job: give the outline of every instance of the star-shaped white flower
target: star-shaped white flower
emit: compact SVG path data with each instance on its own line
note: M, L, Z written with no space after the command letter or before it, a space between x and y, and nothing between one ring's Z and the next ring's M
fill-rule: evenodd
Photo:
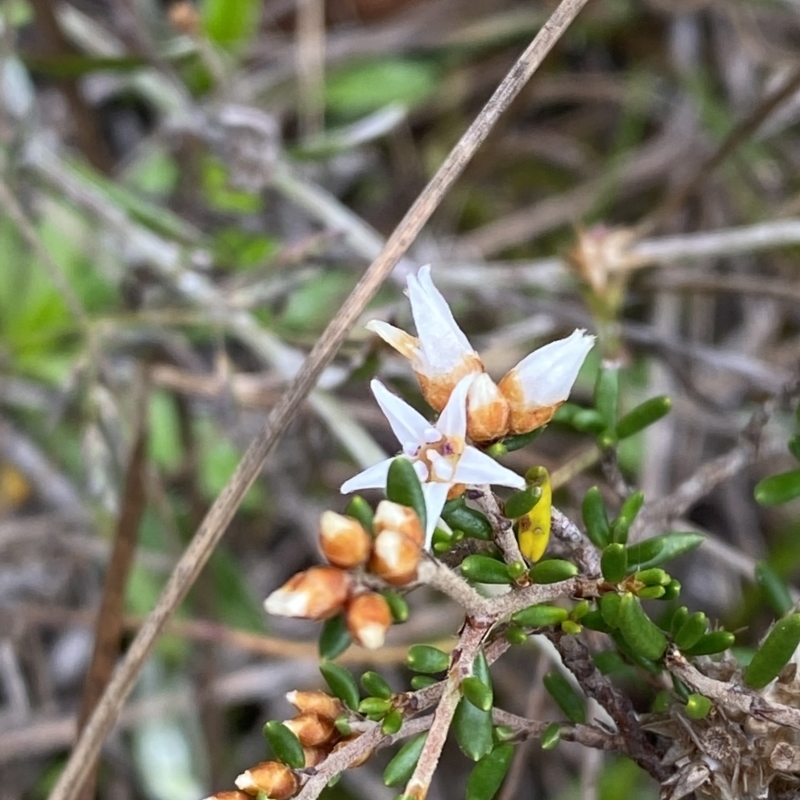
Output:
M496 484L520 489L525 487L524 479L466 442L466 398L475 375L468 375L459 381L435 424L431 423L377 380L370 382L373 394L402 446L402 454L410 459L421 482L426 506L426 546L430 545L430 540L450 490L460 484L471 485ZM389 468L393 459L387 459L367 469L344 483L341 488L342 493L373 488L385 488Z

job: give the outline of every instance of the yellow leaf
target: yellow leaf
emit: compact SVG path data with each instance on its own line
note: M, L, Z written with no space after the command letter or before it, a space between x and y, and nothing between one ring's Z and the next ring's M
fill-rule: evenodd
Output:
M518 522L518 540L521 552L526 558L535 563L541 558L545 551L550 537L551 522L552 491L549 474L543 469L544 477L539 481L542 491L542 496L533 508L530 513L520 518Z

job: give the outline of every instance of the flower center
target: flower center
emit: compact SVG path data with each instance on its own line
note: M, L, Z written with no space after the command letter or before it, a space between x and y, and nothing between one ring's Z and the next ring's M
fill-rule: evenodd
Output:
M423 444L410 444L404 447L404 453L414 461L414 467L421 482L432 481L452 483L457 465L464 448L463 438L455 436L447 437L435 428L430 428L424 432Z

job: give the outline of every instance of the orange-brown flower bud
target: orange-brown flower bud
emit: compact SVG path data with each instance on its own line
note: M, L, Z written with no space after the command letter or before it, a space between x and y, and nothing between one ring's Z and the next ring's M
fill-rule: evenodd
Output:
M354 761L350 763L349 768L356 768L361 766L369 760L374 753L374 749L370 749L360 756ZM360 737L362 733L354 733L344 738L334 746L332 753L341 749Z
M314 713L320 716L335 720L344 710L344 706L340 700L322 691L300 691L294 690L286 694L286 699L301 713Z
M376 537L371 558L369 564L369 571L381 578L388 583L394 585L403 585L415 579L422 551L421 545L410 537L395 530L388 529L379 533Z
M241 791L254 796L263 791L270 800L287 800L297 792L298 786L298 781L293 771L287 765L274 761L262 762L240 774L235 781L236 785Z
M355 518L338 514L332 511L326 511L321 515L319 541L321 550L326 559L333 565L342 569L352 569L365 563L369 555L372 544L372 537Z
M330 751L325 747L304 747L303 750L305 761L304 766L307 768L314 767L321 763L326 758Z
M348 573L334 567L314 567L292 577L286 584L271 594L265 601L265 609L269 614L319 620L333 616L342 608L350 591L352 580Z
M348 630L355 641L368 649L377 649L383 645L386 633L392 622L392 617L390 607L384 597L377 593L366 593L355 597L349 602L346 612L346 621Z
M251 795L244 793L246 792L238 791L223 791L213 794L204 800L251 800Z
M327 743L333 740L338 733L331 718L321 716L312 712L306 712L286 721L283 724L295 734L303 747L313 747Z
M425 532L417 515L411 508L384 499L379 503L375 513L373 523L375 531L378 535L385 530L392 530L403 534L421 546L425 539Z
M511 411L508 401L500 391L495 383L485 372L476 376L470 386L467 398L467 434L473 441L478 443L494 441L504 436L508 431Z
M168 16L171 24L182 33L192 36L197 35L200 24L200 17L193 3L188 0L178 0L169 6Z

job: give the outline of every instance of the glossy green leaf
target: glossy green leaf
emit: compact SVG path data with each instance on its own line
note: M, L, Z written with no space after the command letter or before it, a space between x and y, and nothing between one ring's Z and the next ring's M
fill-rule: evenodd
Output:
M711 655L723 652L733 646L735 642L735 635L729 631L720 630L704 634L694 646L683 651L687 655L692 656Z
M492 584L508 584L512 581L505 563L485 555L474 554L466 557L460 564L460 569L463 576L469 580L474 582Z
M689 615L674 635L674 639L677 646L682 650L687 650L695 645L706 632L708 624L708 619L704 613L699 611Z
M617 517L611 525L611 541L627 544L629 530L644 502L644 495L640 490L630 495L624 502Z
M665 587L665 592L662 598L666 601L676 600L680 595L682 587L681 582L673 578Z
M692 719L703 719L707 717L712 707L712 701L708 698L700 694L692 693L687 700L685 710L688 717Z
M350 499L345 508L344 514L355 519L370 533L374 533L373 526L374 513L371 506L364 498L359 495L355 495Z
M600 611L596 609L589 612L581 619L581 625L584 627L594 631L605 633L610 633L612 629L605 620Z
M526 627L536 628L550 626L559 624L568 618L569 614L567 609L545 604L539 604L527 608L515 613L511 618L514 623Z
M551 671L544 676L543 682L546 689L568 719L574 723L585 724L586 720L586 712L584 699L578 694L573 686L561 672Z
M658 585L654 586L647 586L636 590L636 594L640 599L647 600L664 599L666 592L666 588L663 586Z
M635 579L648 586L665 586L669 584L672 579L670 575L664 570L660 568L649 568L649 569L637 571L634 575Z
M437 648L430 645L412 645L408 651L406 662L409 669L415 672L429 674L442 672L448 669L450 660L450 655Z
M611 530L603 498L597 486L593 486L587 492L582 502L582 516L587 535L591 542L600 549L604 548L611 540Z
M277 759L293 769L302 769L305 765L305 757L301 743L295 734L280 721L273 720L266 723L264 727L263 732L274 755Z
M333 660L345 651L350 645L352 640L348 631L344 615L340 613L328 619L323 623L318 642L318 649L321 660Z
M629 592L622 595L618 619L618 628L623 637L632 650L650 660L656 661L662 657L666 649L668 643L664 634L649 618L642 607L638 598Z
M498 745L488 754L479 760L468 777L466 789L465 800L492 800L500 787L509 769L514 751L513 745L509 743L503 743Z
M504 438L501 443L506 452L512 452L523 448L532 442L542 433L546 426L542 426L532 431L526 433L513 435Z
M463 531L466 536L487 541L491 539L493 533L491 524L483 513L466 505L466 500L462 497L447 502L444 507L441 516L451 529Z
M492 712L479 709L465 698L462 698L456 709L452 727L458 744L463 753L472 760L477 761L487 755L493 748L494 744L492 732ZM480 651L473 664L473 675L491 689L492 684L490 672L484 655Z
M529 486L524 489L513 494L509 497L504 506L504 513L507 518L512 519L517 519L527 514L531 511L542 496L542 489L538 486Z
M424 732L408 740L390 761L383 772L383 781L385 785L391 787L403 785L409 780L424 748L428 733Z
M465 678L461 681L460 688L464 697L481 711L490 711L493 705L493 692L490 686L485 685L477 676L472 675Z
M354 676L345 668L337 664L330 662L323 662L319 668L332 693L341 700L351 709L356 710L359 704L359 690Z
M744 683L752 689L761 689L777 677L788 662L800 642L800 613L793 613L778 621L771 630L754 655L744 673Z
M670 630L673 638L690 616L688 608L686 606L682 606L675 609L670 620Z
M383 699L387 699L391 698L393 693L390 686L382 676L376 672L372 671L368 671L362 674L360 681L362 686L367 693L371 696Z
M378 697L367 697L360 701L358 708L358 712L370 718L382 718L392 707L391 700Z
M665 416L671 410L672 402L668 396L658 396L650 399L637 406L621 418L616 425L616 433L619 439L624 439L636 434Z
M792 608L793 604L789 591L785 583L774 569L766 562L761 561L755 568L756 581L766 601L777 615L782 615L786 613Z
M607 428L613 429L617 420L619 389L619 369L615 366L601 368L598 373L594 391L594 403Z
M544 731L540 739L541 746L543 750L552 750L560 743L561 737L561 727L558 722L553 722Z
M774 475L764 479L757 484L754 491L755 498L760 504L769 506L786 503L800 496L800 470L794 470L789 472Z
M613 628L617 627L619 616L619 612L622 596L616 592L607 592L601 596L599 606L601 615L606 624Z
M410 613L408 604L404 597L396 592L389 590L384 590L381 593L389 606L393 622L399 624L407 621Z
M605 429L605 422L602 415L597 411L593 409L581 409L574 414L571 419L571 423L574 428L581 432L598 434Z
M418 690L426 688L434 684L439 682L439 679L429 675L419 674L412 677L410 681L411 689Z
M575 577L579 571L577 566L570 562L559 559L548 559L539 562L532 567L529 573L531 578L535 583L544 584L550 584L555 583Z
M386 492L387 498L391 501L412 508L419 518L423 529L426 525L426 508L421 484L410 460L403 457L398 457L393 460L388 470Z
M625 577L627 569L627 551L624 545L617 543L611 543L604 548L601 554L601 571L604 578L610 583L620 583Z
M627 547L628 568L632 570L641 570L659 566L666 563L699 547L703 543L705 536L691 532L668 532Z
M399 709L395 708L389 711L385 716L382 722L381 731L384 736L390 736L395 734L401 729L403 722L403 714Z

